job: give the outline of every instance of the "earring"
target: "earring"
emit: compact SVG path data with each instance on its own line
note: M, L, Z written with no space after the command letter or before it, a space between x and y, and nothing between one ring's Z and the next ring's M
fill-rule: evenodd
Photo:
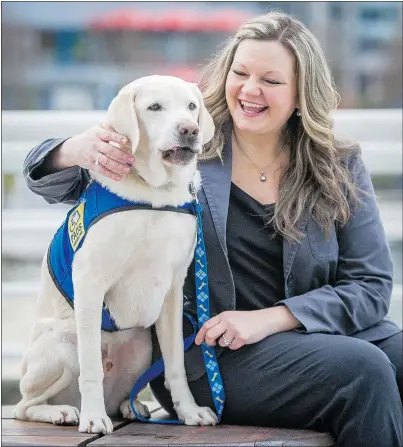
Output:
M301 116L301 112L298 110L297 109L296 115L300 117Z

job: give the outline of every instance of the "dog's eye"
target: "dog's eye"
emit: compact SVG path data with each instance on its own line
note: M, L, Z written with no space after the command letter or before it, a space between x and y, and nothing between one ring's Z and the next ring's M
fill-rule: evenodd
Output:
M196 109L196 105L195 104L191 102L189 105L189 109L192 110Z
M152 104L152 105L148 107L148 110L157 111L161 110L162 108L160 104L156 103Z

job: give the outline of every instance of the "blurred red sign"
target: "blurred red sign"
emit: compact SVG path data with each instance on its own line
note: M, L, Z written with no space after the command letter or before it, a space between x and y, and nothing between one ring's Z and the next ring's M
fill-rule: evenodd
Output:
M90 28L99 30L114 29L120 29L161 32L165 31L192 32L214 31L221 32L230 32L234 31L241 25L252 17L249 12L233 9L226 9L202 11L198 10L174 9L162 11L158 13L152 10L142 10L120 9L115 11L94 19L89 24Z

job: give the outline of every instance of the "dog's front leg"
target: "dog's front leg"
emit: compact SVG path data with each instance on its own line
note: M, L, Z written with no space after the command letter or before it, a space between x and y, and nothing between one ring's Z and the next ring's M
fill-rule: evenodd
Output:
M218 421L215 413L208 407L199 407L196 403L187 383L186 374L184 364L184 353L182 321L183 315L183 296L182 287L174 287L165 299L160 316L156 323L156 330L165 366L165 378L166 386L170 391L175 410L179 419L187 425L215 425Z
M104 283L93 276L86 275L82 272L75 275L73 269L73 275L75 298L75 315L77 331L78 354L80 367L79 386L81 396L81 405L79 431L81 432L110 434L113 430L113 425L106 413L104 400L103 381L104 375L102 362L101 341L101 326L103 301L106 290ZM75 271L80 271L79 265Z

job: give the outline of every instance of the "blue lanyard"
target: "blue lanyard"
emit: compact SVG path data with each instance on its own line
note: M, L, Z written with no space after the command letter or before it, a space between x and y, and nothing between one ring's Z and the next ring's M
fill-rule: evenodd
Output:
M195 249L195 271L196 299L198 323L199 328L210 319L210 311L208 279L207 263L201 216L202 207L197 198L196 193L192 191L194 198L193 204L197 220L197 241ZM224 409L225 395L222 380L214 348L203 342L201 347L212 396L219 423ZM141 416L136 410L133 403L139 392L151 381L161 375L164 371L164 363L162 357L152 365L137 381L133 387L130 394L130 404L132 411L138 420L151 423L168 424L183 424L178 420L161 420L147 419ZM184 313L191 323L193 328L193 334L184 340L184 351L188 350L193 343L196 335L196 325L191 315Z
M199 329L204 323L210 319L210 303L207 266L206 252L203 234L201 213L202 207L196 198L195 203L198 224L197 227L197 241L195 251L195 272L196 298L198 322ZM225 396L224 389L214 347L210 346L203 342L201 347L212 396L219 422L220 422L224 408Z

